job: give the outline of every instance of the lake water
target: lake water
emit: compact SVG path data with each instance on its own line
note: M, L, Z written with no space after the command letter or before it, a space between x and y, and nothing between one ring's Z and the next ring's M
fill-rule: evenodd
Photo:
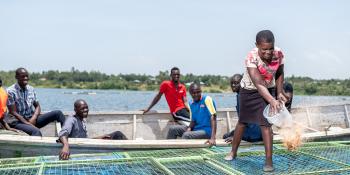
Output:
M43 111L50 111L55 109L59 109L63 111L73 111L73 104L76 99L85 99L89 105L90 111L125 111L140 110L148 107L157 92L153 91L135 91L113 90L93 90L71 89L62 89L40 88L36 88L38 98ZM293 102L293 106L300 106L324 104L345 103L350 103L350 96L294 96ZM215 101L218 108L233 108L236 104L236 95L232 93L203 93L212 97ZM160 101L151 109L162 110L169 110L163 94ZM189 95L188 93L188 98L192 98Z

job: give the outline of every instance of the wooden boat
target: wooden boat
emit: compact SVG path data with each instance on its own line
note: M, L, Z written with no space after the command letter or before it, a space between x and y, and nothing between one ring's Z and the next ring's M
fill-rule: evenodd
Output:
M204 144L205 140L165 140L166 135L170 126L176 124L168 111L153 111L143 116L141 111L123 111L119 112L102 112L90 113L87 122L88 133L91 138L118 130L122 131L130 140L111 140L89 139L78 139L70 138L69 140L72 153L89 153L110 152L128 149L150 149L173 148L206 147L209 145ZM305 132L302 137L307 140L318 141L345 140L350 138L350 125L349 112L350 104L333 104L335 105L312 106L293 108L292 113L293 119L305 127ZM23 135L18 135L7 132L0 132L0 158L9 157L52 155L56 155L61 148L61 144L56 142L57 137L55 137L60 129L60 124L50 124L42 129L43 137L38 137ZM235 109L231 108L218 109L217 118L217 145L227 145L222 138L223 134L230 131L234 128L238 118ZM273 138L277 142L282 138L277 135ZM251 144L244 141L242 144Z

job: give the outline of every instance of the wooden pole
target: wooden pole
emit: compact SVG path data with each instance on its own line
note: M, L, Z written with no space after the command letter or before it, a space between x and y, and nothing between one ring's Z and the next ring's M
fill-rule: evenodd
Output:
M347 122L346 124L347 126L348 129L350 127L350 123L349 114L347 109L347 105L345 103L344 107L345 111L345 115Z
M133 116L133 134L132 137L134 141L136 138L137 124L137 117L135 113Z
M228 131L226 132L230 132L232 129L231 121L230 118L229 111L226 112L227 122L227 127Z

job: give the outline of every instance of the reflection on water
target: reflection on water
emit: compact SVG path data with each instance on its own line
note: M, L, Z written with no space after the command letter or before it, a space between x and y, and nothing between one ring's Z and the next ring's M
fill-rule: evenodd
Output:
M117 111L140 110L146 108L150 103L156 94L158 92L150 91L134 91L112 90L93 90L81 89L83 90L75 89L60 89L38 88L36 90L43 111L48 111L58 109L65 111L73 111L73 102L78 99L83 99L87 101L89 105L90 111ZM293 102L293 106L304 106L325 104L344 103L350 103L350 96L294 96ZM236 95L232 93L205 93L214 99L218 108L233 108L236 104ZM158 110L169 110L164 97L163 96L159 103L152 108ZM190 98L189 93L187 98Z

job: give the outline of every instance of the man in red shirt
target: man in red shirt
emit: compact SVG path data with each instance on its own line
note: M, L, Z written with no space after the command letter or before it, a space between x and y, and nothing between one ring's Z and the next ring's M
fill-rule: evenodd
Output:
M190 116L189 109L186 96L186 89L185 85L180 83L179 78L180 80L180 72L179 68L175 67L174 66L171 70L171 75L170 73L171 80L166 80L161 83L159 92L158 93L154 98L148 108L143 110L143 114L147 113L155 104L157 104L163 94L165 94L165 97L167 102L170 109L170 111L176 121L183 121L190 122Z

